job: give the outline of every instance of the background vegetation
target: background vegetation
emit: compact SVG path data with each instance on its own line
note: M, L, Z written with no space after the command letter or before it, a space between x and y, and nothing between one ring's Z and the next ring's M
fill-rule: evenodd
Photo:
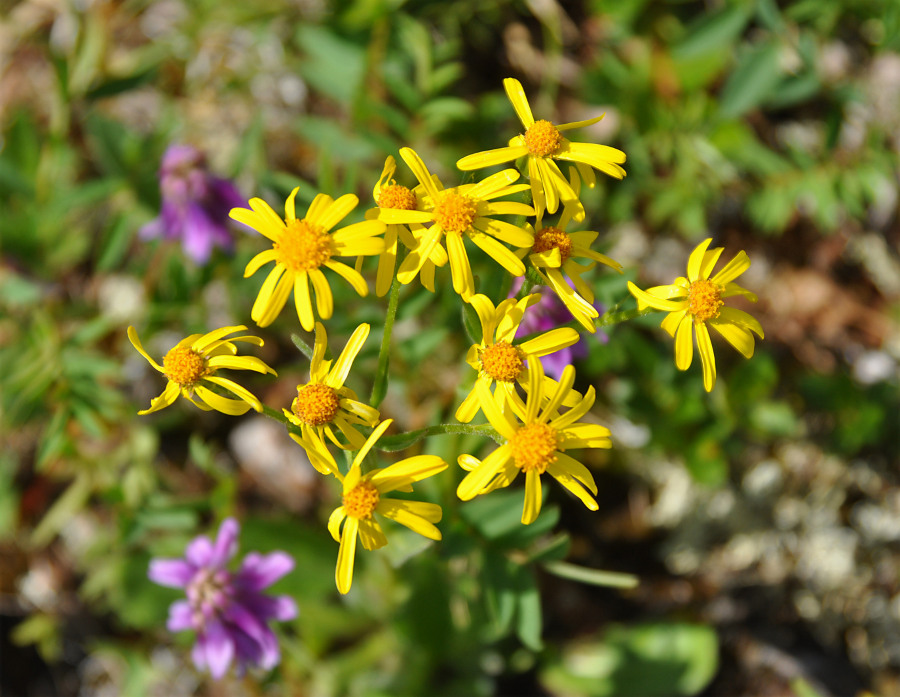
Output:
M897 166L900 149L900 5L890 0L577 1L265 0L258 2L0 1L0 591L0 692L12 695L796 695L900 694L900 390L900 233ZM536 112L563 123L607 112L583 137L627 152L627 179L602 181L587 199L588 227L600 231L603 250L626 266L626 276L594 275L599 300L631 308L624 282L670 283L697 242L711 234L729 255L746 248L754 263L743 284L757 292L766 339L751 362L722 350L716 390L705 394L698 366L679 374L656 316L612 328L579 365L579 380L599 390L595 415L613 431L614 449L591 462L600 487L601 512L592 515L554 491L542 519L525 531L519 525L520 490L460 505L450 485L430 491L445 507L443 544L422 548L395 536L385 554L360 559L352 595L339 599L332 583L335 547L323 525L338 492L320 481L278 425L263 418L208 415L180 404L152 418L135 416L161 386L124 337L132 323L158 354L186 333L246 322L259 280L243 281L243 266L261 248L259 236L236 230L236 251L198 268L175 243L141 241L136 231L160 210L157 168L168 143L187 142L207 151L213 170L278 207L295 185L305 205L317 191L359 194L365 210L386 155L410 145L452 186L457 157L501 144L519 128L500 83L506 75L522 79ZM189 637L166 634L166 607L175 595L145 578L150 555L178 555L187 540L232 513L244 523L243 548L294 553L298 568L276 588L297 598L301 616L282 630L283 664L271 674L210 684L189 665ZM382 411L407 430L452 417L466 377L465 336L455 299L412 286L401 297L390 389ZM297 323L287 312L266 331L264 356L280 376L251 385L267 404L286 405L308 365L288 340ZM373 335L351 378L363 394L370 390L384 301L339 294L328 336L346 336L361 320L373 323ZM566 578L558 561L638 575L636 589L599 588ZM479 444L444 435L424 447L448 459Z

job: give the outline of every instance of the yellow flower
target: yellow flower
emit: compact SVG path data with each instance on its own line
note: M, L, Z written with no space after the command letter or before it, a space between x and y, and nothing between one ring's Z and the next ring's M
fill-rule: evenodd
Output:
M412 189L399 184L393 179L396 169L396 162L392 156L387 156L381 176L372 191L377 207L366 212L366 219L380 219L380 209L408 211L424 210L425 189L420 185ZM382 297L387 293L393 280L398 250L398 239L410 250L419 250L427 231L423 225L415 223L407 224L387 223L385 235L385 250L379 257L376 279L376 295ZM440 243L434 245L421 266L421 282L430 292L435 292L434 283L435 267L445 266L448 260L447 253ZM407 284L415 278L415 274L405 274L402 283Z
M521 228L493 217L497 215L534 215L534 209L529 205L517 202L492 200L527 189L527 185L510 185L520 177L514 169L507 169L478 183L445 189L439 180L431 174L419 156L411 148L402 148L399 153L413 172L425 192L426 201L425 210L402 210L386 208L379 209L378 218L386 223L409 224L416 223L429 226L422 233L417 247L412 249L399 268L397 276L401 283L409 283L422 268L444 236L446 241L454 290L466 300L475 292L473 275L464 244L467 237L514 276L521 276L526 272L523 262L500 241L519 247L531 247L532 236Z
M539 362L535 362L529 376L529 385L526 409L520 424L513 414L501 409L492 398L486 384L478 384L479 400L490 423L507 441L481 461L469 455L461 455L458 459L460 466L469 471L458 486L457 495L464 501L513 483L520 470L525 473L526 481L522 523L531 524L540 513L542 498L540 474L548 473L592 510L598 510L598 505L591 494L596 495L597 487L589 470L565 452L574 448L611 448L609 429L599 425L576 422L588 412L595 400L595 390L590 386L579 404L560 415L558 409L574 384L575 371L572 366L566 366L556 391L546 396L544 392L543 370Z
M292 423L300 428L301 434L290 433L291 437L305 449L312 465L323 474L338 474L337 463L326 445L325 437L342 449L360 449L365 441L365 436L357 430L357 426L373 426L378 422L379 411L359 401L357 394L343 385L355 359L369 334L370 325L360 324L351 336L334 365L324 358L327 348L327 336L324 326L316 322L314 351L310 367L310 382L298 387L298 396L293 400L291 410L283 409L283 413ZM342 444L336 437L335 426L344 436L350 445Z
M145 351L134 327L129 326L127 332L128 337L135 349L158 371L167 377L168 382L163 392L152 400L149 408L137 413L141 415L152 413L169 406L181 395L205 411L216 410L229 415L240 415L246 413L251 407L259 413L263 410L259 400L245 388L229 379L216 374L221 369L251 370L259 373L276 375L275 371L260 359L252 356L237 356L236 341L262 346L263 340L254 336L240 336L226 339L226 335L245 330L246 326L226 326L203 335L193 334L183 339L165 354L162 367ZM236 395L239 399L225 398L203 383L220 387Z
M736 349L747 358L752 357L756 345L751 331L764 338L762 327L757 320L742 310L724 306L724 298L742 295L756 303L756 295L732 282L749 267L751 263L745 251L740 252L714 276L709 277L724 248L706 249L712 240L708 238L699 244L690 256L687 267L687 277L679 277L670 285L653 287L644 292L629 281L628 287L637 300L639 309L650 307L669 312L661 325L675 340L675 363L680 370L685 370L691 365L693 354L692 325L695 333L703 369L703 380L706 391L712 391L716 378L715 358L707 326L712 326Z
M311 297L310 283L314 292L318 314L321 319L331 318L333 311L333 296L322 267L328 268L344 278L362 297L368 293L367 283L358 271L332 258L339 256L363 256L379 254L384 251L384 240L376 237L384 232L384 225L377 221L364 221L329 232L359 203L356 195L348 194L335 200L324 194L318 194L310 205L305 218L297 219L295 213L295 199L298 189L294 188L285 203L286 219L282 220L265 201L255 197L249 201L251 209L235 208L230 211L230 217L254 229L272 241L273 248L260 253L251 259L245 270L245 278L254 275L265 263L276 262L260 290L251 312L252 319L262 328L271 324L282 310L292 289L300 322L305 330L312 331L315 321Z
M374 517L375 513L395 521L432 540L441 540L441 533L434 524L441 520L442 512L440 505L426 502L386 498L385 494L397 490L410 491L413 483L442 472L448 465L439 456L421 455L402 460L392 465L362 474L361 464L370 450L393 421L385 419L372 433L356 455L346 478L338 474L343 484L342 505L333 511L328 521L328 529L334 539L340 543L335 578L338 591L344 595L351 589L357 534L366 550L379 549L388 543L380 524Z
M551 286L575 319L590 332L596 332L593 320L600 315L593 304L595 295L589 285L583 281L580 275L593 268L596 262L607 265L621 273L622 267L619 263L607 256L594 251L590 247L599 234L593 231L566 232L566 227L572 219L572 206L565 206L556 226L543 226L541 214L537 216L535 228L525 226L534 233L534 242L531 249L518 252L521 257L528 255L529 260L546 284ZM590 264L582 265L575 262L576 257L592 260ZM572 177L573 188L577 193L579 186L577 179ZM574 288L566 281L563 273L573 282Z
M477 294L468 299L480 318L483 341L470 347L466 359L469 365L478 372L475 384L456 412L456 420L465 423L470 422L478 412L480 401L479 385L491 386L497 384L493 399L501 404L507 401L521 404L521 399L516 392L516 383L527 389L530 373L530 366L539 362L539 358L577 343L579 336L577 331L571 328L559 328L548 331L519 344L514 344L515 335L528 307L541 299L537 293L517 301L512 298L504 300L496 308L485 295ZM567 400L567 405L575 404L582 396L573 390ZM553 389L557 383L550 378L545 378L546 387Z
M560 202L575 206L577 220L583 220L584 210L577 195L557 165L557 160L573 163L584 180L592 187L594 182L592 167L620 180L627 174L621 165L627 159L624 152L608 146L589 143L574 143L563 137L562 132L587 126L600 121L604 116L583 121L556 125L546 120L535 120L521 84L517 79L505 78L504 88L526 132L510 139L508 147L476 153L462 158L456 163L460 170L474 170L509 162L527 155L527 166L536 210L556 213Z

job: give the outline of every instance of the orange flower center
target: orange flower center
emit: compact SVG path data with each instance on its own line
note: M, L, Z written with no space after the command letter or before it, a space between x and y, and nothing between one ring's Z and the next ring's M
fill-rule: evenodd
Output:
M407 187L401 185L393 184L382 189L378 198L377 205L381 208L404 210L415 210L417 205L417 199L415 193Z
M367 519L371 516L380 500L380 496L376 487L368 481L362 481L352 489L343 495L342 504L345 512L348 516L360 519Z
M515 465L523 471L537 470L539 474L544 473L549 465L556 461L559 442L558 432L549 425L540 423L533 423L521 427L510 441Z
M434 209L433 216L436 223L446 232L452 232L463 233L470 229L476 217L476 206L474 201L467 197L451 191L443 194Z
M294 220L288 224L278 241L273 244L277 261L289 269L296 272L317 269L328 261L332 255L331 238L324 230L309 223L305 220Z
M700 279L691 283L688 295L689 305L688 311L693 315L696 322L704 322L719 316L720 309L724 303L721 299L721 287L709 280Z
M538 120L528 128L525 134L525 144L530 154L540 157L546 157L554 155L558 150L562 142L562 136L557 128L550 122L546 120Z
M182 387L188 387L193 385L209 372L205 357L193 349L185 347L175 347L168 351L163 360L163 367L164 373L168 379Z
M524 367L523 352L518 348L505 341L501 341L485 348L481 353L482 370L495 381L512 382L518 377Z
M561 262L565 262L570 256L573 248L573 243L569 235L562 230L556 227L548 226L539 231L536 235L532 249L532 253L540 253L549 251L555 248L559 249L561 258Z
M298 395L292 403L292 411L302 422L312 426L320 426L333 421L339 409L340 401L337 392L329 386L322 384L308 384L298 388Z

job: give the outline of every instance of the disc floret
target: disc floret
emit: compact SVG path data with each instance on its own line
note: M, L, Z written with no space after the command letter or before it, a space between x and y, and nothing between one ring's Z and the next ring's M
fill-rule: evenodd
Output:
M206 359L201 353L188 347L182 347L176 346L167 352L163 360L163 371L166 377L183 388L191 387L202 378L211 372L208 368Z
M526 146L530 154L539 157L549 157L556 154L562 142L562 135L555 125L549 121L543 119L535 121L532 125L528 127L524 136Z

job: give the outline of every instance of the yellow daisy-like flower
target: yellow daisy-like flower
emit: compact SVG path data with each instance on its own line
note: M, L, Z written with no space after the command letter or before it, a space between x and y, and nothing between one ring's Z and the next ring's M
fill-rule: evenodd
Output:
M356 393L343 385L355 359L369 334L370 325L360 324L353 333L335 363L324 358L327 347L327 336L324 326L316 322L314 351L310 367L310 381L304 385L298 386L298 396L293 400L291 410L283 409L283 413L292 423L300 428L301 434L290 433L291 437L305 449L312 465L323 474L339 474L337 463L326 445L325 437L342 449L360 449L365 442L365 436L357 430L357 426L374 426L379 420L379 411L359 401ZM350 445L342 444L336 437L335 426L344 436Z
M393 178L396 170L396 160L391 156L387 156L381 176L373 189L373 197L378 207L367 211L366 219L378 219L381 209L408 211L425 210L425 202L426 192L421 185L411 189L397 183ZM407 224L387 223L385 235L385 251L380 255L376 276L376 295L382 297L387 293L393 280L398 250L398 239L410 250L419 250L427 229L422 224ZM448 258L445 250L441 244L435 244L420 268L421 283L431 292L435 292L434 283L435 268L446 265ZM405 274L402 282L406 284L412 281L415 275Z
M206 334L193 334L183 339L165 354L162 367L145 351L134 327L128 326L127 335L134 348L158 371L167 377L168 382L163 392L152 400L149 408L138 412L140 416L158 411L172 404L180 395L205 411L216 410L229 415L242 415L252 408L258 412L263 410L259 400L245 388L229 379L216 374L221 369L251 370L259 373L276 375L275 371L259 358L251 356L237 356L236 341L262 346L264 340L254 336L239 336L225 339L227 335L246 330L245 325L223 327ZM238 399L227 398L210 389L209 385L218 386L236 395Z
M466 362L479 373L475 384L456 412L456 420L465 423L470 422L479 410L481 393L477 387L482 384L488 387L495 385L494 400L502 407L504 402L522 403L516 392L516 383L527 389L530 375L530 366L539 362L539 358L577 343L580 334L572 328L559 328L548 331L519 344L513 344L516 333L528 307L540 299L539 294L534 294L517 301L512 298L504 300L496 308L485 295L477 294L468 299L480 319L483 339L480 344L473 344L467 353ZM582 396L573 390L566 401L568 405L576 403ZM554 389L557 383L548 377L545 381L545 388Z
M713 326L739 353L751 359L755 346L753 332L764 339L763 329L757 320L742 310L724 306L724 298L742 295L756 303L757 296L732 281L749 268L751 263L745 251L741 251L714 276L709 277L724 248L707 249L712 239L708 238L699 244L690 255L687 267L687 277L679 277L670 285L653 287L643 291L629 281L628 288L637 300L639 309L650 307L669 312L661 325L675 340L675 363L680 370L686 370L692 363L693 354L692 325L702 362L704 387L708 392L713 389L716 377L715 357L707 325Z
M337 261L332 257L377 255L384 251L384 240L378 237L386 228L380 221L366 221L349 225L332 232L333 228L354 209L358 202L356 195L348 194L335 200L324 194L317 194L303 219L298 219L295 214L295 198L299 188L295 188L287 199L285 207L286 217L283 221L265 201L255 197L249 201L251 209L235 208L228 213L232 219L247 225L272 241L273 247L254 256L246 266L244 278L254 275L266 263L275 262L260 290L251 312L252 319L262 328L271 324L282 310L292 289L300 322L305 330L312 331L315 321L311 296L310 283L314 292L318 314L321 319L331 318L333 311L332 291L321 268L328 268L344 278L362 297L368 294L367 282L355 269Z
M566 205L556 226L542 226L542 215L537 217L534 231L534 242L530 250L517 252L523 258L526 254L535 269L547 285L551 286L575 319L592 334L596 331L593 319L600 315L594 306L594 293L588 284L583 281L580 275L593 268L597 261L622 273L622 266L614 260L591 249L591 245L596 239L599 233L592 231L565 232L572 217L573 208ZM591 263L584 265L575 262L576 258L589 259ZM574 188L578 192L578 183L573 176ZM574 288L566 281L565 275L573 282Z
M399 153L415 175L427 198L427 210L402 210L387 208L379 209L378 218L386 223L417 224L428 226L419 239L419 245L412 249L399 268L397 276L401 283L408 283L423 268L444 236L446 242L454 290L466 300L475 292L473 275L463 240L467 237L514 276L522 276L525 272L524 263L500 241L519 247L531 247L532 236L522 228L492 217L499 215L534 215L534 208L524 203L493 200L527 189L528 185L511 185L520 177L517 171L509 169L489 177L478 183L445 189L439 180L431 174L417 153L409 148L402 148Z
M440 540L442 536L435 524L441 520L442 512L440 505L424 502L386 498L385 494L397 490L410 491L413 483L442 472L449 466L439 456L421 455L402 460L392 465L362 474L361 465L365 457L393 421L387 420L379 424L355 456L346 478L338 474L343 484L342 505L333 511L328 521L328 529L334 539L340 543L335 578L339 593L346 594L350 589L352 582L357 536L366 550L379 549L388 543L380 524L374 517L375 513L395 521L432 540Z
M508 147L479 152L462 158L456 163L460 170L474 170L509 162L527 155L527 167L536 209L556 213L560 202L574 206L577 220L583 220L584 211L577 194L560 170L557 161L566 161L572 163L589 186L593 186L594 178L592 167L621 180L627 174L621 165L626 159L625 153L612 147L590 143L573 143L561 134L566 131L591 125L601 120L603 116L588 120L557 125L545 120L535 120L521 83L513 78L505 78L504 88L526 132L510 139Z
M490 423L507 442L502 445L481 461L470 455L461 455L457 461L468 473L458 486L457 495L464 501L511 484L520 471L525 473L526 481L522 523L531 524L540 513L542 497L540 476L546 472L577 497L591 510L598 510L598 505L592 495L596 495L597 487L589 470L565 452L574 448L610 448L610 430L600 425L576 422L588 412L595 400L595 391L591 386L580 403L560 415L557 411L574 384L575 371L571 365L566 367L556 390L548 396L544 394L543 368L536 361L530 372L526 410L520 424L513 414L500 409L491 396L486 383L476 385L481 405Z

